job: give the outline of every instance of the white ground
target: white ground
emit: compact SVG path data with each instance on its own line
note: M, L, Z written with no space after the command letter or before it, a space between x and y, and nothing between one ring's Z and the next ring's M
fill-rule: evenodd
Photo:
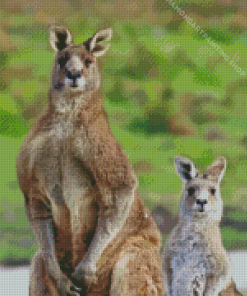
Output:
M247 292L247 251L235 251L233 252L228 252L229 257L230 257L232 269L232 276L236 284L238 289L243 292Z
M29 269L28 267L19 267L17 268L0 268L0 296L28 296ZM232 276L236 283L237 287L240 291L247 291L247 251L236 251L234 252L229 252L228 254L230 257L232 264Z
M17 268L8 268L0 269L0 295L3 296L28 296L29 274L29 268L27 267L19 267Z

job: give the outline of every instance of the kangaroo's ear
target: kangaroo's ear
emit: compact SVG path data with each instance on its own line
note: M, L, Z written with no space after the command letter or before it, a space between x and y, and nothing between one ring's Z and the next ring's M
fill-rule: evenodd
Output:
M176 170L178 175L185 181L187 182L194 178L196 175L196 170L195 166L189 159L179 156L177 156L174 161Z
M54 51L60 51L67 47L68 46L73 44L72 37L72 36L70 32L67 28L54 24L50 26L50 44Z
M207 173L212 176L216 178L218 182L220 182L224 174L226 167L226 158L222 156L215 161L213 163L207 170Z
M105 45L98 44L98 42L104 41L108 41L111 39L112 35L112 29L110 28L106 28L108 29L101 30L99 31L94 35L86 41L83 43L86 47L88 51L92 52L95 57L98 57L104 54L109 47L110 46L109 44Z

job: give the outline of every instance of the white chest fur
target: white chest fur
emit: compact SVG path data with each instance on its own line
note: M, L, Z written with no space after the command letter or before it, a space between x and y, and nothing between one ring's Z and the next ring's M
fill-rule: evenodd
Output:
M30 169L34 167L50 201L53 207L56 207L65 204L69 209L75 213L79 211L80 204L86 205L87 203L85 197L91 185L92 178L85 169L82 162L78 160L73 152L76 140L74 138L75 134L83 137L83 130L79 133L75 130L75 126L73 120L73 116L64 114L60 114L52 119L52 128L47 131L44 127L44 131L37 134L30 144L31 157L29 165ZM76 148L83 150L83 146ZM83 144L83 139L79 142Z

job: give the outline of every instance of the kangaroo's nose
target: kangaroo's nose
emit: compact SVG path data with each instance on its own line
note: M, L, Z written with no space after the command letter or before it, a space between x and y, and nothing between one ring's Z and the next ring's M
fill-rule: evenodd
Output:
M197 198L196 203L201 205L204 206L202 205L207 204L207 200L205 199L201 200L203 199L198 199Z
M72 72L68 70L67 73L67 77L68 79L75 80L76 78L80 78L81 76L81 72L79 71L74 71Z

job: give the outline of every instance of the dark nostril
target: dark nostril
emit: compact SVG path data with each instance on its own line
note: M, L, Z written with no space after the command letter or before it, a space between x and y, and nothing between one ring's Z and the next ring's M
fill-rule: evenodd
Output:
M196 202L197 204L201 204L202 205L207 204L207 200L205 200L197 199Z

